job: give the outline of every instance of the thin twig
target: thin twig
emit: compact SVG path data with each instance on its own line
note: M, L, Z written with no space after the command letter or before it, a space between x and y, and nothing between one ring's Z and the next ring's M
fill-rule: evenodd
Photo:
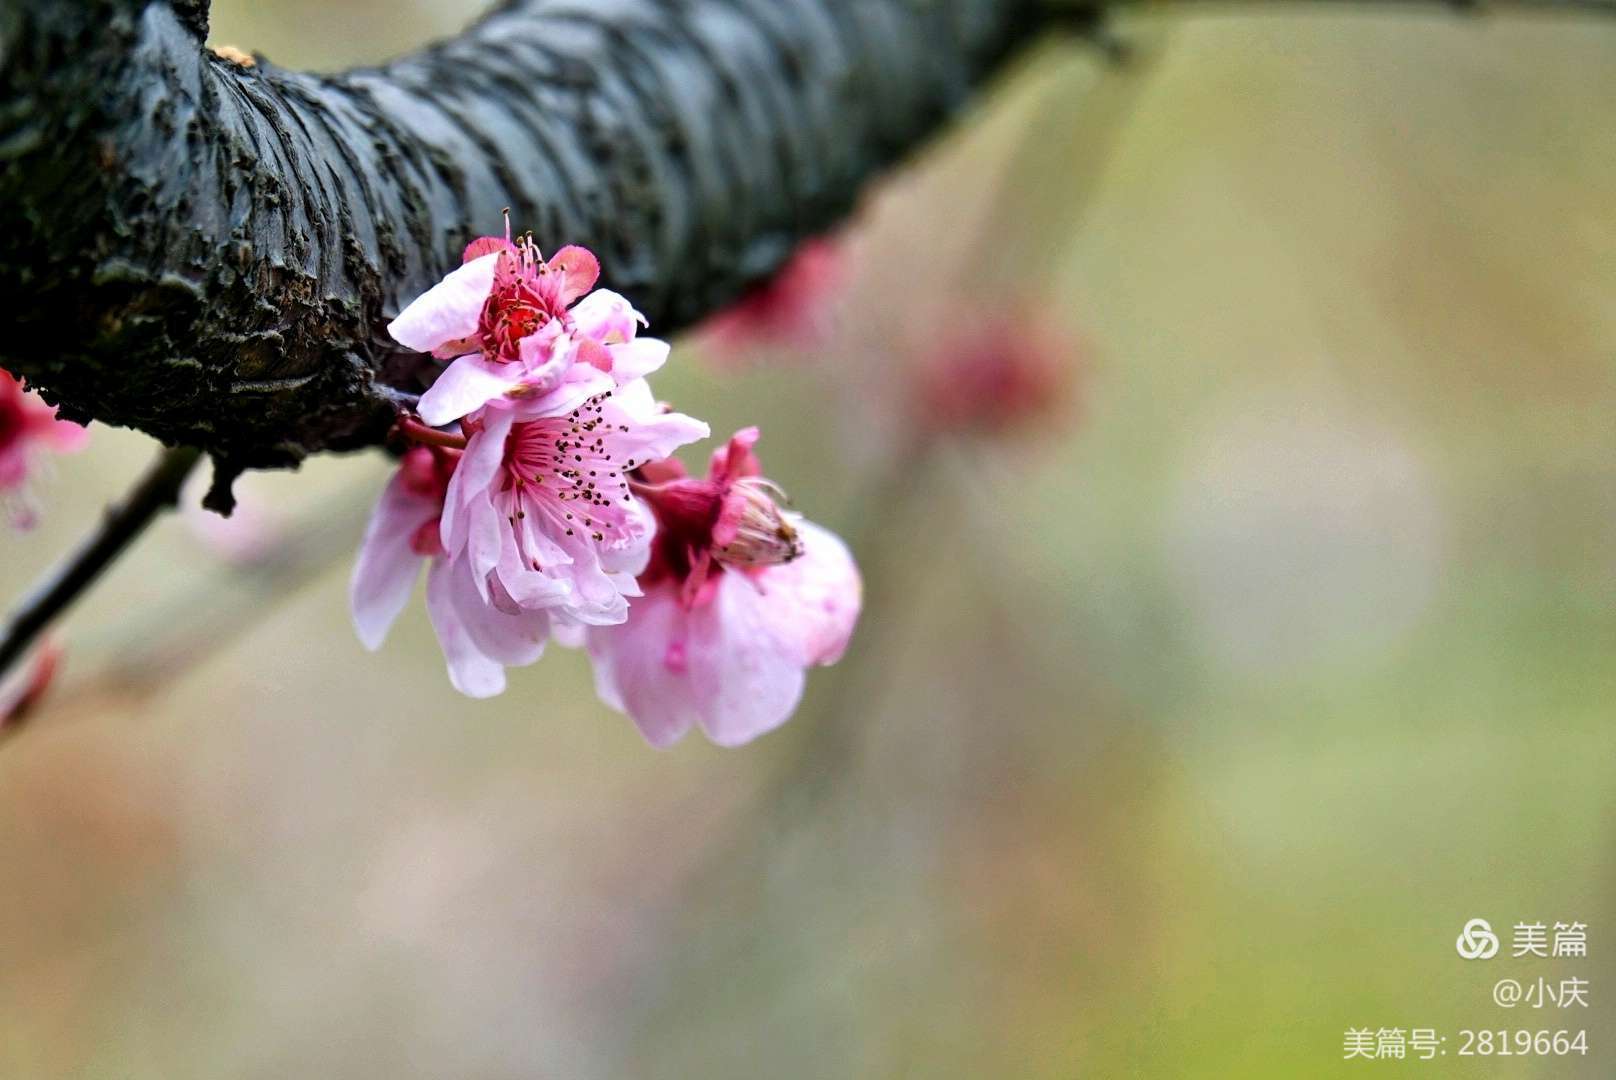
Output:
M217 655L341 559L352 556L374 500L373 481L343 489L276 530L277 538L272 551L244 566L216 566L189 583L186 591L144 613L140 620L121 632L117 658L96 676L56 700L59 704L80 693L90 697L111 694L125 697L147 695Z
M138 484L121 503L109 508L99 528L87 537L78 549L55 567L15 609L0 639L0 677L18 660L41 632L82 594L162 510L176 504L183 483L199 460L202 451L188 447L166 448Z

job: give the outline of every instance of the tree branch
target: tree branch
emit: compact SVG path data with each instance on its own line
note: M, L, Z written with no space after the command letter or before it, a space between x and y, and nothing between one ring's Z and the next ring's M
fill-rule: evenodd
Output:
M1051 22L1092 28L1097 14L1134 9L1193 10L1214 0L642 0L509 0L459 37L381 67L322 77L216 55L205 47L207 0L0 0L0 252L0 294L6 298L0 365L26 377L69 417L136 427L168 442L213 452L223 480L212 502L228 504L228 480L243 468L294 464L308 454L381 442L398 404L425 387L436 367L390 343L383 329L402 304L449 270L468 238L497 228L505 206L547 246L578 241L601 254L610 285L630 294L662 333L697 321L776 268L803 237L825 230L846 214L868 179L938 127L1007 56ZM1611 11L1616 0L1446 1L1445 6Z
M99 529L52 571L16 609L0 637L0 677L16 662L44 629L98 579L99 575L145 528L161 510L175 505L182 485L200 458L200 449L181 447L163 450L155 463L122 503L109 509Z
M662 333L701 319L777 267L801 240L844 217L866 179L936 128L1048 14L1041 0L510 0L459 37L382 67L324 77L220 58L204 47L206 3L196 0L0 0L0 196L9 224L0 234L0 292L12 313L0 338L0 363L33 383L70 418L122 424L214 453L227 477L241 468L293 464L307 453L380 443L401 393L419 392L436 369L391 343L382 329L401 305L450 269L470 237L498 229L504 206L547 247L577 241L600 253L610 285L630 294Z

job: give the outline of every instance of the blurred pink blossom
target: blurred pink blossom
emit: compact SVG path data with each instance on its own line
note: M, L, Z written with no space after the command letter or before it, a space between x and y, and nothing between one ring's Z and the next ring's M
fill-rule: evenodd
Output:
M39 472L41 451L61 453L80 450L88 440L88 431L80 425L57 419L56 410L25 389L20 381L0 369L0 496L15 528L29 528L37 519L37 508L31 482Z
M1037 315L1004 317L989 315L963 319L935 336L916 368L911 389L918 424L932 434L977 434L997 437L1018 434L1062 419L1072 406L1080 349L1065 335Z
M701 328L704 346L718 362L731 366L740 365L757 348L781 348L808 350L825 343L832 328L832 299L845 279L845 259L841 248L832 240L821 238L805 241L776 275L706 321Z
M179 505L179 517L188 530L211 555L236 567L251 567L269 560L282 550L291 523L271 499L253 488L259 474L247 474L236 481L233 490L235 505L228 518L203 507L203 498L211 482L208 476L198 473L188 483Z
M0 682L0 730L20 725L29 717L46 693L59 669L65 649L57 640L48 637L38 645L26 662Z
M738 433L713 455L708 479L689 478L676 460L643 468L637 489L654 511L659 529L649 562L639 580L645 594L634 601L625 624L592 628L586 638L602 700L631 716L647 740L657 747L670 746L697 725L718 745L740 745L780 725L793 713L803 691L806 667L838 661L851 637L861 606L861 582L850 552L836 535L779 508L776 488L764 478L752 449L759 433L752 427Z

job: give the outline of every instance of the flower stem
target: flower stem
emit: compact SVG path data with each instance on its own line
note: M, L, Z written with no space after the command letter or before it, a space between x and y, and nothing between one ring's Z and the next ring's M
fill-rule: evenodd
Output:
M126 498L108 510L99 527L60 563L18 604L0 635L0 677L17 661L46 627L80 597L163 509L176 505L181 487L200 458L201 450L190 447L166 448Z
M396 428L404 437L418 444L464 450L468 444L464 435L436 429L413 417L405 415L398 418Z

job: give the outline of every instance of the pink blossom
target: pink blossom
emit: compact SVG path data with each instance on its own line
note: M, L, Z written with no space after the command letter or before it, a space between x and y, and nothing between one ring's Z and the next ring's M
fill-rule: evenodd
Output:
M179 504L179 518L191 534L209 554L226 563L243 568L262 564L276 557L282 550L292 523L276 498L263 486L265 473L249 473L236 480L233 489L235 505L229 517L225 517L203 507L202 502L212 478L199 471L188 482Z
M450 480L462 455L440 447L417 447L407 452L382 495L366 531L350 584L350 601L356 629L364 647L373 651L381 647L391 626L410 598L423 561L428 563L427 606L430 619L445 657L452 686L470 697L489 697L504 691L504 667L530 664L541 656L550 628L548 613L544 609L521 610L502 593L487 598L474 582L466 559L450 559L439 541L440 520Z
M644 595L634 601L625 624L591 628L586 636L601 698L631 716L649 743L669 747L697 725L718 745L740 745L780 725L793 713L803 691L806 667L839 660L851 636L861 605L861 581L849 551L837 536L778 507L775 486L763 478L752 448L758 437L756 428L741 431L713 456L707 480L689 478L675 460L642 469L639 490L656 515L658 531L651 558L639 579Z
M60 668L65 649L55 638L45 638L25 663L0 682L0 731L20 726L37 707L47 692Z
M441 530L442 548L452 556L466 559L478 594L508 597L518 608L546 607L562 621L591 625L622 622L628 615L627 597L639 595L634 576L646 565L655 525L648 509L631 495L628 472L709 434L705 423L659 408L643 379L616 388L598 371L603 382L576 381L540 399L486 411L464 423L469 435L464 456L449 485Z
M628 598L640 594L634 577L647 561L654 524L650 511L629 492L624 472L708 434L706 424L659 409L643 379L617 389L597 370L598 382L566 383L572 401L558 401L557 394L468 417L461 426L470 433L463 451L439 446L412 448L385 490L367 528L351 583L350 599L356 628L364 646L377 650L411 595L423 560L429 564L426 597L429 616L445 656L452 685L470 697L490 697L505 690L505 668L534 663L555 629L622 621L628 616ZM556 415L535 412L541 402L549 410L571 407Z
M822 237L804 242L776 275L703 323L703 343L719 361L735 365L757 347L781 347L811 349L823 344L831 330L831 300L845 279L844 259L838 244Z
M591 291L599 275L599 260L585 248L567 245L545 261L529 236L514 242L508 237L481 237L466 248L461 266L406 307L387 329L404 346L452 361L420 400L418 410L424 422L438 428L486 406L506 406L569 391L566 385L606 374L618 385L646 375L663 365L670 349L664 341L636 336L644 318L622 297L605 289Z
M911 395L922 427L934 433L973 433L1000 436L1016 433L1057 417L1070 402L1078 350L1065 336L1036 315L964 319L950 332L941 334L916 372Z
M55 409L24 389L21 382L6 372L0 370L0 494L16 527L29 528L38 516L30 490L30 478L37 470L40 451L70 452L80 450L87 442L88 434L83 426L57 419Z

